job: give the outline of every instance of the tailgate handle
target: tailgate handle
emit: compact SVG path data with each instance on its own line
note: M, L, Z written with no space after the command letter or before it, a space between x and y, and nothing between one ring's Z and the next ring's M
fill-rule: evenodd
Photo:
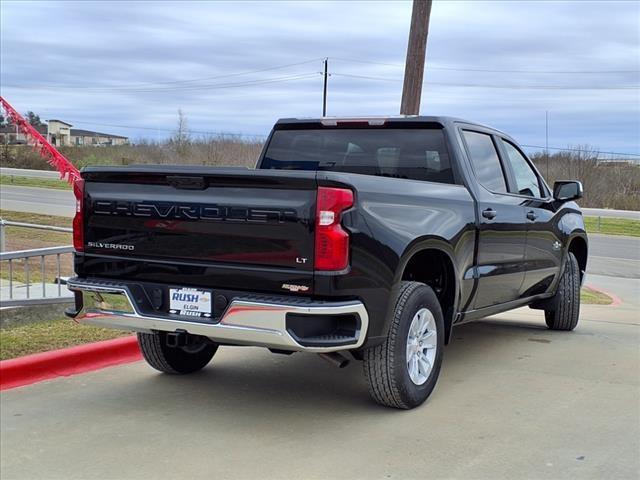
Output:
M167 180L169 184L173 187L178 189L201 190L205 189L206 185L204 177L198 176L167 176Z

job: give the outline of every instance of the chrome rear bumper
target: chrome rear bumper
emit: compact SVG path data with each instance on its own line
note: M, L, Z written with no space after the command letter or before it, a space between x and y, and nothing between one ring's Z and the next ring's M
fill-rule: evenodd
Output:
M103 327L142 332L165 331L170 332L185 331L191 334L204 336L221 343L258 346L291 351L307 351L319 353L356 349L364 343L369 321L367 311L360 301L334 302L304 302L294 301L290 304L239 298L233 299L218 320L209 322L188 320L176 315L170 316L155 316L141 313L133 300L129 288L106 282L84 281L80 279L69 279L67 286L71 291L76 292L76 310L67 314L79 322ZM359 326L354 332L353 338L343 339L333 346L330 341L321 346L305 346L287 329L287 318L288 314L308 316L311 323L314 316L321 317L352 315L357 317Z

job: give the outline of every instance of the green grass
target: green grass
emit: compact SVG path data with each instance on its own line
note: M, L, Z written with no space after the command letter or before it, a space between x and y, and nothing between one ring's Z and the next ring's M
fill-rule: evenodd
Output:
M67 245L73 244L72 233L52 232L22 227L6 226L6 232L7 251L13 251ZM67 227L71 226L71 218L19 212L0 210L0 218L18 222ZM30 282L36 284L42 280L40 258L36 257L29 260L30 273L29 278ZM12 264L14 281L25 283L26 279L25 260L14 260ZM57 273L54 256L47 256L45 260L45 279L49 282L53 281ZM61 257L61 276L70 276L73 272L71 254L66 254ZM0 262L0 278L7 280L9 276L8 262Z
M640 235L640 221L629 219L602 217L584 217L586 229L588 233L598 233L610 235L623 235L639 237Z
M73 187L64 180L51 179L45 178L37 178L17 176L0 175L0 185L8 185L21 186L45 188L54 189L69 190Z
M51 321L9 328L0 330L0 361L21 356L73 346L130 335L131 332L101 328L78 324L69 319L61 319Z
M0 209L0 218L13 221L19 222L66 227L72 227L72 219L67 217L47 215L43 215L34 213L11 211L11 210ZM36 230L30 230L33 232Z
M613 301L609 296L604 293L599 291L593 290L587 287L583 287L581 291L581 303L584 304L607 305L611 304Z

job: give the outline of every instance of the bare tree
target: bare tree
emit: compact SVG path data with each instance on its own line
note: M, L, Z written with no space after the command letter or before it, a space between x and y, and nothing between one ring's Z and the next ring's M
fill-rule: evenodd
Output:
M191 140L188 128L188 124L186 116L181 109L178 109L178 121L177 128L172 139L171 140L174 146L177 159L180 163L184 162L188 156Z
M566 151L561 151L553 154L541 153L534 154L532 158L540 170L545 173L546 180L551 186L555 180L580 180L584 187L584 198L578 202L584 207L601 207L623 209L640 209L640 166L623 160L619 161L603 161L597 148L587 145L570 146Z

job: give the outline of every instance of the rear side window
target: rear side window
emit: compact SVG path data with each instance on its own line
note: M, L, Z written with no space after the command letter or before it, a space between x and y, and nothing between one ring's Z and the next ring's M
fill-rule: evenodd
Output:
M462 131L467 144L473 169L479 183L492 192L503 193L507 193L507 188L504 174L497 151L490 135L482 133L470 131Z
M267 148L260 169L318 170L346 172L445 183L455 183L450 161L446 148L444 135L442 129L412 128L341 128L335 129L326 128L322 129L284 130L275 131Z
M508 160L512 167L518 192L520 194L542 198L544 196L541 191L538 177L526 159L514 145L507 141L500 139L507 154Z

